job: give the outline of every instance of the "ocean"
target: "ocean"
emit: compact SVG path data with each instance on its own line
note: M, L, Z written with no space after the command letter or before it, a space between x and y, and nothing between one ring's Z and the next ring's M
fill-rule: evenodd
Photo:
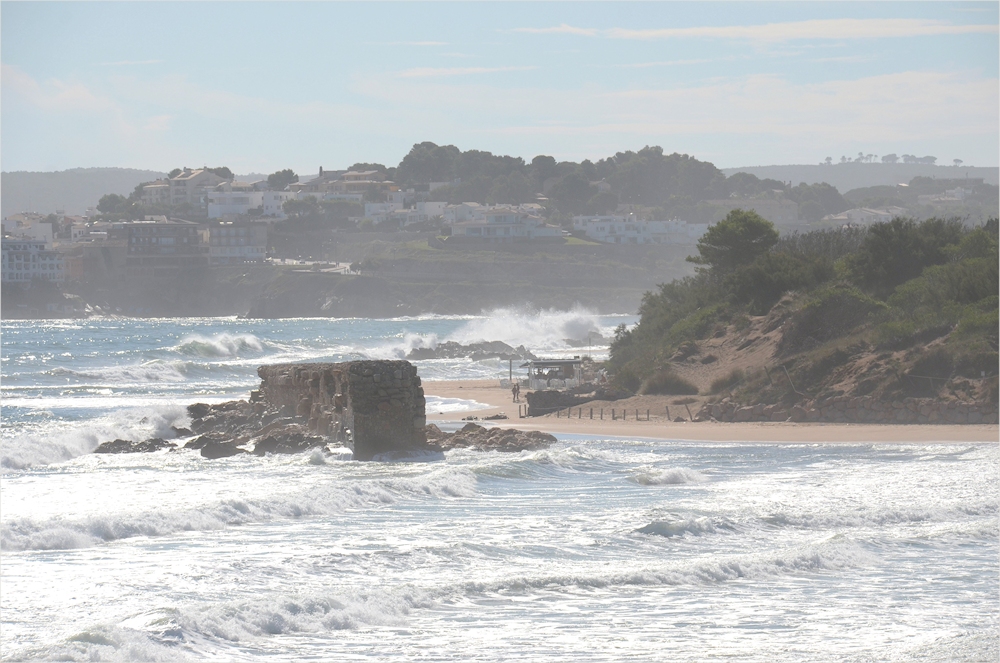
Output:
M570 312L501 310L473 316L330 320L134 319L2 323L2 447L0 451L0 654L4 660L267 660L876 661L996 661L1000 655L1000 541L998 495L1000 450L996 444L730 444L564 435L547 450L506 454L459 450L403 462L354 462L348 449L312 454L206 460L190 449L123 456L91 454L98 443L116 438L145 439L185 425L187 404L244 398L257 385L256 366L266 363L403 357L409 349L442 341L501 340L549 357L608 351L575 347L565 342L636 321L634 316L600 316L579 308ZM503 379L507 361L430 360L417 362L422 379ZM429 399L428 410L460 413L476 405L459 399Z

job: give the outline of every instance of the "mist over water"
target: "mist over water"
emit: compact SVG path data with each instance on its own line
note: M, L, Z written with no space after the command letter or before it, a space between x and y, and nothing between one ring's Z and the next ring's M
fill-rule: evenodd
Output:
M205 460L192 449L128 455L92 455L97 443L116 438L145 439L187 424L186 404L246 397L261 363L401 356L420 344L501 340L549 357L584 353L564 342L596 329L603 337L634 318L571 312L499 310L482 316L401 318L393 320L90 320L73 324L3 323L0 551L3 555L3 656L5 660L344 660L709 660L988 661L1000 655L997 559L1000 554L1000 450L994 445L726 445L563 435L551 448L511 455L460 450L403 462L354 462L349 452ZM506 361L436 360L418 363L423 379L506 377ZM427 409L460 413L468 400L431 398Z

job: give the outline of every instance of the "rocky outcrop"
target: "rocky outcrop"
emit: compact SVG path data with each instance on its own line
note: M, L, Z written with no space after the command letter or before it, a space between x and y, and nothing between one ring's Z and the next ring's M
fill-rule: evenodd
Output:
M154 438L139 442L135 442L130 440L118 439L100 444L93 453L108 454L141 453L147 453L169 448L175 448L176 445L160 438Z
M515 348L505 343L498 341L473 343L465 345L452 341L448 341L438 344L434 347L423 347L413 348L405 357L410 360L441 359L468 358L476 361L488 359L517 360L534 360L538 358L529 351L522 345Z
M994 424L998 422L998 408L994 405L912 398L888 402L869 397L839 397L788 406L773 404L745 405L726 399L718 403L704 405L695 416L695 421L754 422L780 421L844 423L922 424Z
M515 452L545 448L557 440L554 436L540 431L522 431L513 429L487 428L473 423L469 423L454 433L445 433L433 424L427 426L426 433L428 442L443 451L460 448L471 448L482 451Z
M294 416L315 434L333 439L353 450L355 459L368 460L380 453L425 447L425 399L415 367L407 361L365 360L335 364L287 364L263 366L257 370L262 382L259 390L251 394L251 399L256 405L278 407L281 413Z

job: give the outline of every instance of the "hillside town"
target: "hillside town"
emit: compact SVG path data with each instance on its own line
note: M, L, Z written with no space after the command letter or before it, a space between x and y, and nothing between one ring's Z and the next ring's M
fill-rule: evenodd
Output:
M503 245L535 247L616 245L694 247L711 225L737 209L753 210L785 234L825 228L868 225L900 216L967 213L970 203L994 208L997 188L978 179L933 180L919 177L894 187L878 186L842 194L826 184L796 186L739 172L727 178L713 166L684 155L666 155L658 148L620 154L597 163L557 163L550 157L536 157L532 162L423 143L416 146L397 168L361 163L347 170L319 170L315 176L301 179L289 168L248 182L237 178L228 168L177 168L162 178L139 184L129 196L107 194L82 214L20 212L3 218L2 279L4 286L28 290L35 283L63 284L84 282L148 284L214 268L244 265L299 265L314 270L348 274L360 268L366 256L346 248L335 253L325 248L342 238L365 233L378 238L419 238L428 248L475 251ZM660 190L641 189L642 173L664 179ZM444 155L453 161L448 168L430 168L425 164ZM77 312L81 303L70 300L45 305ZM667 168L695 173L683 185Z

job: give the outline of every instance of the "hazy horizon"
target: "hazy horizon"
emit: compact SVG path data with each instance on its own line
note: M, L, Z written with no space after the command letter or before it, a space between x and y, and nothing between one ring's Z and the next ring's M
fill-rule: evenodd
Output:
M995 3L731 4L649 3L389 4L252 3L254 4L2 3L3 171L58 171L79 167L117 167L159 170L179 165L226 164L235 172L270 172L288 166L303 174L364 161L397 164L415 142L430 141L526 158L544 153L568 161L594 160L653 144L728 168L810 164L860 153L934 155L942 166L961 158L967 166L998 166L998 8Z

